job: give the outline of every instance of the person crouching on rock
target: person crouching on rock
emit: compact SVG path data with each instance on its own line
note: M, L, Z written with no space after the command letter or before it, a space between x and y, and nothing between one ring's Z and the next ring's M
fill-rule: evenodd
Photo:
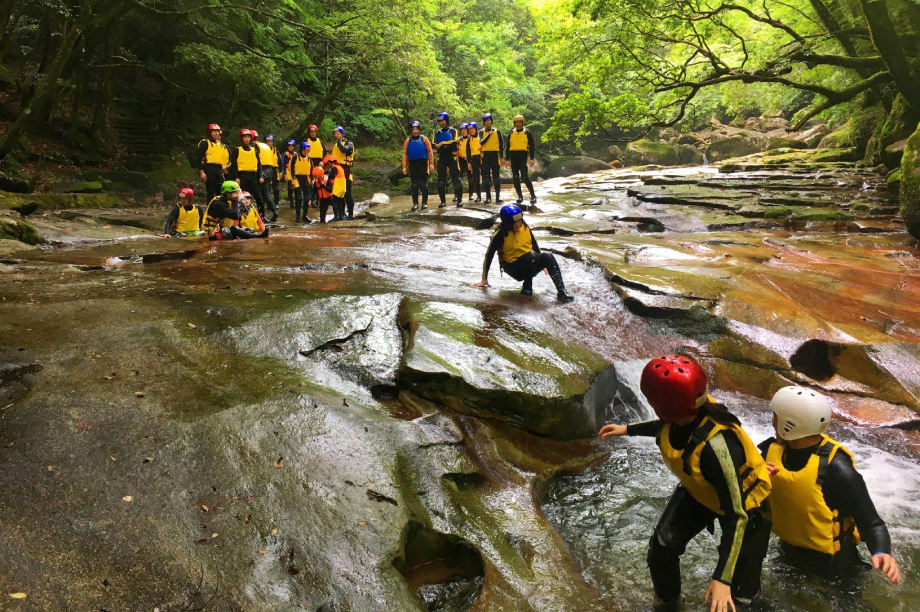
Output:
M569 302L575 299L565 288L558 263L552 254L540 251L538 244L529 227L523 219L523 213L517 205L504 205L500 212L501 225L493 234L485 257L482 280L473 286L480 287L489 287L488 274L494 255L498 252L500 269L516 280L523 282L522 295L532 296L532 279L542 270L546 271L556 286L558 301Z
M252 196L249 192L243 191L240 198L240 215L239 226L240 228L253 234L260 234L265 231L265 225L260 213L253 205Z
M826 397L808 388L790 386L779 390L772 399L773 423L777 438L770 438L760 445L772 480L770 503L774 531L780 538L783 559L804 570L832 580L851 577L868 566L859 557L857 547L861 540L867 544L874 568L884 573L891 583L900 583L900 571L891 551L890 536L871 499L862 476L855 470L852 452L825 434L832 419L832 409Z
M194 191L189 188L184 188L179 191L179 201L171 210L166 222L162 236L167 237L199 236L205 234L201 229L201 213L194 203Z
M237 183L233 181L227 181L222 184L221 194L210 201L205 211L202 224L202 228L210 240L234 239L267 238L270 230L266 229L260 234L256 234L251 230L244 229L234 224L241 219L240 203L239 201L241 192Z
M655 593L666 605L679 607L681 588L680 558L690 540L707 528L712 534L714 521L718 520L721 527L718 561L704 599L710 612L735 612L735 601L746 604L759 593L762 564L768 548L771 525L765 513L771 486L767 465L736 417L708 395L706 374L697 362L685 356L669 355L651 360L642 371L640 388L659 419L627 425L608 424L599 431L601 438L626 435L654 437L665 463L680 481L650 539L647 559Z

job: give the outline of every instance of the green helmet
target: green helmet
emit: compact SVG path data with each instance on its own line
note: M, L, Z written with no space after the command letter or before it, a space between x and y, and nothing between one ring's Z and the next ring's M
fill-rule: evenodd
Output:
M240 190L239 186L236 182L232 181L225 181L221 187L221 193L224 194L232 193Z

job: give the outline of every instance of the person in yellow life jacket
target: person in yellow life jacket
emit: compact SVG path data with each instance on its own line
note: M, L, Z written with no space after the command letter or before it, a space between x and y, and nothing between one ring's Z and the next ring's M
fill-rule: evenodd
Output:
M221 195L214 198L208 203L203 216L202 229L210 240L267 238L270 230L266 229L260 234L255 234L238 226L241 216L240 212L241 206L240 200L241 192L238 184L233 181L225 181L221 188Z
M288 170L288 179L295 184L295 209L296 215L295 222L307 224L312 222L308 216L309 204L312 199L311 180L311 171L314 166L309 154L312 147L309 142L304 141L291 161Z
M496 204L501 204L501 187L500 170L503 160L504 143L502 133L493 127L493 117L491 113L486 113L483 117L483 128L479 133L479 138L482 156L482 171L486 194L486 203L491 203L491 185L495 187Z
M352 216L346 217L347 174L343 166L341 166L332 154L323 159L323 165L328 171L324 185L324 189L332 194L330 198L334 215L331 221L341 221Z
M163 236L168 237L200 236L204 233L201 229L201 213L194 203L194 191L189 188L182 188L179 193L179 201L172 209L166 221Z
M240 145L231 152L231 173L239 184L242 190L250 191L254 196L260 209L264 211L264 203L261 195L264 182L262 175L261 151L253 139L251 129L241 129L239 133Z
M287 142L287 150L281 156L281 174L287 185L287 191L289 204L291 209L295 209L294 180L289 177L290 164L297 153L296 149L297 145L296 140L290 139Z
M332 147L332 155L334 156L336 164L342 168L346 179L346 191L343 200L347 208L347 219L353 219L354 200L352 193L352 188L353 180L352 171L355 153L354 144L345 138L345 129L341 126L337 126L333 132L335 141Z
M245 191L241 193L240 202L240 218L237 226L254 234L259 234L265 230L265 226L262 218L260 214L253 205L252 196L249 192Z
M771 508L774 533L781 539L783 558L796 566L829 579L852 575L866 565L860 560L857 548L860 541L865 542L871 556L873 567L883 572L892 583L900 582L900 569L891 554L890 535L884 522L878 514L862 477L856 470L852 453L826 433L832 418L832 410L827 398L811 389L791 386L779 390L770 401L776 438L769 439L760 445L772 479Z
M196 158L199 162L200 180L204 182L208 201L219 195L221 186L230 168L230 150L222 141L222 130L218 124L208 124L207 129L207 138L199 142Z
M552 254L541 251L534 236L524 220L522 210L514 205L504 205L500 211L501 226L493 233L485 258L481 282L475 284L476 287L489 287L488 274L492 260L497 252L499 259L500 270L506 272L517 281L523 281L522 295L532 296L532 280L541 270L545 270L552 280L557 290L557 299L561 302L570 302L575 299L566 289L563 281L560 267Z
M468 129L469 123L465 122L460 124L457 137L457 150L455 154L457 161L461 182L467 171L467 152Z
M522 183L527 186L530 196L530 204L534 205L537 201L532 183L529 177L528 168L533 166L535 155L535 140L533 134L524 127L524 115L516 115L513 121L515 126L506 139L506 148L505 157L512 171L514 187L517 194L517 205L523 204Z
M478 138L478 125L474 122L469 124L467 130L468 136L466 142L466 160L468 176L469 196L470 200L475 190L476 196L475 202L482 202L481 185L481 145Z
M413 204L411 211L419 210L419 193L421 192L423 209L428 209L428 187L429 175L434 169L434 162L433 153L430 141L421 134L421 124L417 121L411 121L410 126L410 134L404 143L402 161L403 175L409 175L411 183L411 192Z
M309 157L314 167L321 164L326 154L324 150L324 146L318 135L318 127L311 124L308 129L308 136L306 140L310 145ZM318 204L314 201L314 207Z
M767 465L736 417L709 396L706 373L696 361L685 356L669 355L651 360L642 371L640 389L657 415L658 420L624 425L606 424L599 432L602 438L625 435L654 437L665 463L680 481L651 537L647 560L656 596L668 606L679 605L681 588L680 558L690 540L707 528L712 532L714 521L719 520L721 532L717 563L704 598L710 612L735 612L735 602L748 603L759 593L762 567L768 546L771 527L766 510L771 487Z
M262 162L262 177L264 181L262 185L262 198L266 207L272 214L271 222L275 222L278 217L277 205L280 197L280 186L279 182L280 156L274 145L274 136L270 134L264 137L264 142L257 143L260 149L260 158ZM265 216L265 209L260 209L260 215Z

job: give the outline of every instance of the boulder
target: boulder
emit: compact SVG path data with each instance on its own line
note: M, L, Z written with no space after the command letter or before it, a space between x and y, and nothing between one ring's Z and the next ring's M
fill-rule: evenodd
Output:
M611 168L608 164L602 160L586 157L579 157L561 156L553 160L546 169L545 178L552 178L569 177L578 174L583 174Z
M830 132L830 130L826 124L820 124L814 126L794 137L795 140L799 140L805 143L807 148L816 148L822 138Z
M609 156L611 157L611 161L616 160L622 160L624 153L622 149L617 145L611 145L608 149Z
M88 182L83 182L75 184L64 190L68 193L101 193L103 190L103 186L101 182L95 181Z
M762 139L747 137L738 135L714 142L707 147L706 152L707 159L711 163L736 157L740 157L768 150L769 144Z
M380 193L375 193L372 197L369 202L369 207L372 207L380 205L385 205L389 204L390 199L386 194Z
M639 140L628 144L624 156L622 160L626 166L649 165L675 166L683 163L676 150L671 146L666 144L653 142L646 140Z
M848 148L852 147L856 149L857 157L861 158L865 153L877 125L883 114L880 109L868 109L853 116L840 128L826 135L820 142L817 148L822 149Z
M900 195L901 179L901 173L900 169L896 169L888 175L886 180L886 184L888 191L896 196Z
M900 201L902 217L909 233L915 238L920 239L920 125L909 139L905 148L900 167Z
M399 187L403 181L409 181L409 177L403 173L402 167L400 166L392 171L388 174L388 178L392 186Z
M723 125L717 118L713 116L714 117L710 117L709 121L711 126L716 128L721 127Z
M0 239L7 240L13 240L30 245L35 245L44 244L45 240L41 237L31 225L22 219L6 216L0 217Z
M34 188L34 180L25 175L19 168L8 164L5 169L0 170L0 190L12 193L31 193Z
M761 118L767 119L771 119L782 118L783 112L779 110L775 109L769 109L762 112Z
M807 144L801 140L779 137L769 138L769 148L772 149L784 148L793 149L802 149L809 148Z
M682 164L697 165L702 165L704 162L704 157L702 152L695 146L687 144L680 144L682 145L677 145L676 150Z
M580 146L580 152L586 157L598 159L608 162L618 158L610 152L610 142L592 136L583 141Z
M882 154L882 162L890 168L897 168L900 164L908 141L906 138L890 145L885 148Z
M691 145L696 146L702 143L702 139L698 136L690 133L680 135L677 139L677 145Z
M746 129L755 131L766 132L772 130L787 128L789 124L788 120L780 117L773 118L757 117L751 117L746 120L744 126Z

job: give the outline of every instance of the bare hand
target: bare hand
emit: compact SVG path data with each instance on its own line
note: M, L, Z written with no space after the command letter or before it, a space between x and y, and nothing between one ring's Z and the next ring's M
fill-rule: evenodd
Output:
M435 170L435 168L433 164L429 166L429 174Z
M403 168L403 174L406 175L407 175L407 169L405 168Z
M165 238L171 238L171 235L169 234L162 233L158 235L160 236L158 237Z
M887 554L882 553L873 555L872 560L873 564L873 568L879 570L884 573L892 584L898 584L900 581L900 571L896 561L893 557Z
M200 180L206 182L207 178L207 177L204 171L201 171L200 174Z
M768 471L768 473L771 479L778 473L779 469L775 464L771 462L767 462L766 464Z
M605 439L616 436L621 436L625 435L627 431L627 427L623 425L613 424L608 424L601 428L599 432L601 438Z
M238 184L236 185L240 185L240 179L238 178L236 180L235 178L235 182Z
M264 184L264 179L260 178L259 181L260 184Z
M710 584L704 597L704 604L709 603L709 612L737 612L731 596L731 587L719 581L713 580Z
M473 285L475 287L490 287L491 285L489 284L487 279L483 279L483 280Z
M533 168L534 164L534 160L529 160L528 162L528 166L529 168Z

